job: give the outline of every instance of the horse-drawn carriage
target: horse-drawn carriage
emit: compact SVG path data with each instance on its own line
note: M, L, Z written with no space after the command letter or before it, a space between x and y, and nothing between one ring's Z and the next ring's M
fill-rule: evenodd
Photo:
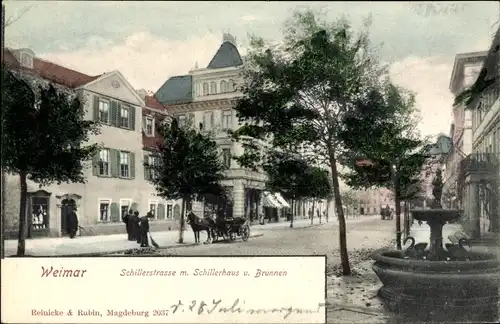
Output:
M235 217L237 218L227 218L218 220L215 227L212 231L212 238L213 242L215 242L222 238L226 240L228 239L234 241L237 237L241 237L243 241L247 241L250 235L250 228L248 220L245 218Z
M250 236L250 227L247 218L237 217L224 218L220 217L215 220L208 216L202 218L197 216L192 212L189 212L187 216L187 222L191 227L195 236L195 242L199 244L199 233L204 230L207 234L207 244L211 238L213 242L217 242L221 238L227 240L234 241L237 237L241 237L243 241L247 241Z
M385 208L381 208L380 215L382 220L388 219L386 220L392 220L394 216L393 210L388 206Z

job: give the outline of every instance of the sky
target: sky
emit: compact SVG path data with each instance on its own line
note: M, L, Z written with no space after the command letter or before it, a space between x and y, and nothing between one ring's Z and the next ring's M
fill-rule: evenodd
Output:
M419 127L423 135L449 134L453 97L448 88L455 55L459 53L488 50L495 29L500 18L500 5L499 1L442 3L376 2L272 2L257 1L211 2L97 1L4 1L6 8L6 20L19 18L7 27L5 37L7 47L15 48L29 47L37 56L90 75L119 70L136 89L143 88L154 92L171 76L186 74L197 64L201 67L206 66L221 44L223 32L229 32L236 37L240 52L244 55L248 45L248 35L258 35L270 41L279 41L283 34L283 25L295 10L311 9L321 11L331 20L344 16L350 20L355 29L359 29L364 19L370 15L372 23L370 31L372 43L380 45L379 54L381 60L390 63L390 75L394 82L415 92L421 120Z

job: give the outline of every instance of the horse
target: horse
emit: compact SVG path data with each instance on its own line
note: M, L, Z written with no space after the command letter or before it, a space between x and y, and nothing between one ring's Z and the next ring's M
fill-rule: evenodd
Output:
M195 243L199 244L200 238L200 231L207 231L207 240L204 244L210 243L211 237L211 232L215 226L215 222L211 218L207 217L201 218L197 216L192 212L189 212L187 216L187 222L191 227L194 234L195 239Z

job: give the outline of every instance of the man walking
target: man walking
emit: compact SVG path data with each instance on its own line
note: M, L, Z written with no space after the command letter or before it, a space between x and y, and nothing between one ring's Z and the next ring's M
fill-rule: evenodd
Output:
M139 213L138 211L134 211L133 215L130 217L129 218L129 229L131 233L132 237L131 236L132 240L136 240L137 243L140 243L139 222L140 223Z
M78 218L75 212L76 208L75 208L68 213L67 218L66 230L69 235L69 236L71 239L75 238L78 228Z
M149 218L153 218L154 217L152 213L148 211L147 215L140 218L140 227L139 231L140 235L140 247L149 247L149 241L148 237L149 227Z

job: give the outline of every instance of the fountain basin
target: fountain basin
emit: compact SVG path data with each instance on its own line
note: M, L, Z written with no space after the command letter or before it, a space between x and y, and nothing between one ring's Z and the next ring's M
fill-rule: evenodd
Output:
M393 312L403 314L408 317L426 321L496 321L498 316L499 289L500 275L500 263L493 254L470 252L471 261L434 261L410 259L404 259L401 251L379 251L372 256L375 262L372 268L383 284L379 294L388 309Z
M462 213L462 211L457 209L412 209L410 211L414 219L427 222L430 221L440 221L448 223L449 222L454 221L458 219Z

